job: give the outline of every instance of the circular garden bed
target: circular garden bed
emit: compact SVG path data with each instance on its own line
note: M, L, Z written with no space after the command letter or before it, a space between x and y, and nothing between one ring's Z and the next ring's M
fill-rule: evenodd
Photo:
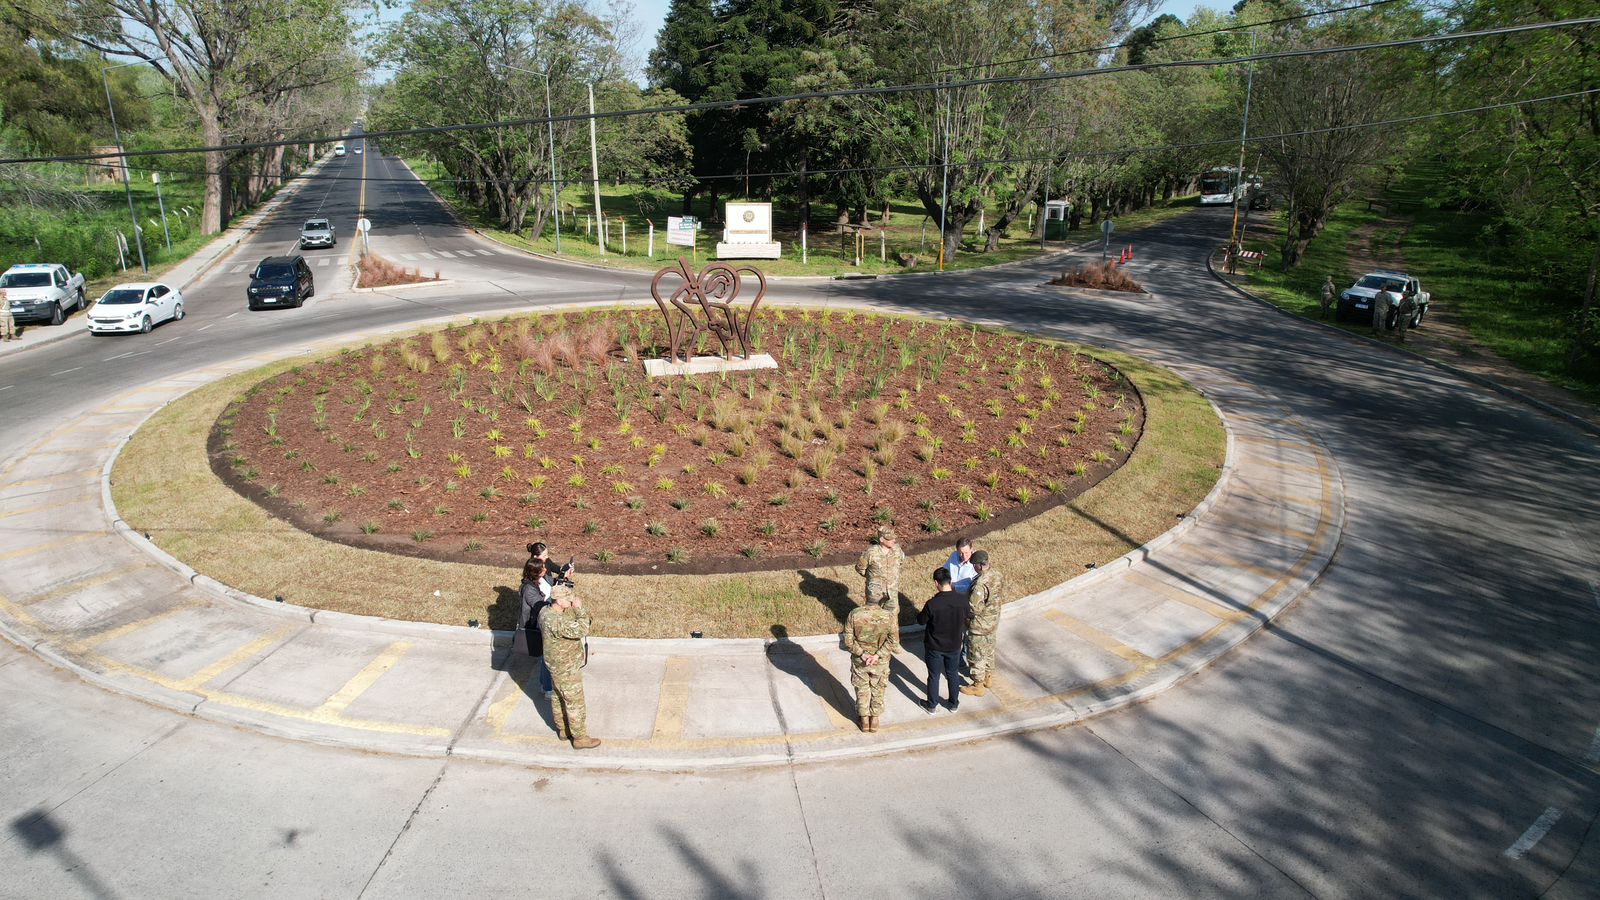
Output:
M1139 393L1114 368L1062 344L950 323L863 313L765 309L750 329L757 352L771 353L778 369L650 379L640 360L663 355L667 331L656 310L599 309L480 322L356 349L286 370L255 385L225 407L208 441L213 470L241 493L304 530L342 543L426 558L515 564L533 539L585 560L586 571L737 571L835 563L854 557L875 525L892 522L911 551L1022 520L1081 492L1124 462L1141 436L1145 414Z

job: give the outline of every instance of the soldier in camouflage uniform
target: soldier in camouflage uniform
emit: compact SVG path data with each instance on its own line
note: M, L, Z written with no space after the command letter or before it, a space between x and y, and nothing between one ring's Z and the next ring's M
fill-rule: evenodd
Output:
M959 692L974 696L984 696L989 689L996 658L996 644L1001 612L1003 583L1001 574L991 568L987 552L981 550L972 554L971 561L977 573L969 596L970 608L966 643L968 654L970 685L962 686Z
M893 529L883 525L877 531L876 544L867 548L859 557L855 567L856 571L865 578L865 603L881 602L888 611L894 627L890 652L899 652L901 648L899 638L899 576L901 563L905 560L905 555L898 546L897 536Z
M1408 291L1403 294L1398 304L1395 328L1396 336L1398 342L1404 343L1409 329L1417 311L1418 304L1414 293Z
M575 749L591 749L600 745L600 740L588 736L586 729L586 710L581 669L586 661L585 641L590 632L591 620L570 584L558 583L553 587L550 602L539 612L539 627L543 637L545 661L550 671L555 693L552 703L552 713L559 738L570 739Z
M880 601L869 601L851 612L847 620L843 635L844 646L851 655L852 682L856 695L860 727L865 733L878 731L878 720L882 713L893 645L898 630L886 606Z

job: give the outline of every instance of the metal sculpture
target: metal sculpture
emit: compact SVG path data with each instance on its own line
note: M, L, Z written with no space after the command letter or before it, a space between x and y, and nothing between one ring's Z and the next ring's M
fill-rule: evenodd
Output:
M669 339L669 360L675 363L688 361L687 355L679 352L685 347L691 352L700 333L709 332L718 338L724 359L733 359L731 341L736 339L741 358L749 358L751 354L749 333L751 321L764 295L767 285L764 273L751 266L736 267L723 263L711 263L697 274L692 271L687 262L680 257L676 267L666 267L656 273L651 284L651 294L666 320ZM757 293L742 316L734 304L742 286L741 273L754 275L759 285ZM682 278L683 284L664 299L660 289L661 283L670 276Z

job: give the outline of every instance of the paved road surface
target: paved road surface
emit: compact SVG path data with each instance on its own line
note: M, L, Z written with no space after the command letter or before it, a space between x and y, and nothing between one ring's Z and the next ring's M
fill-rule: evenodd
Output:
M1408 358L1241 302L1203 273L1223 215L1204 210L1139 235L1137 269L1155 295L1103 301L1070 300L1038 287L1043 266L782 291L818 302L844 295L927 312L1005 322L1211 365L1280 399L1340 460L1349 496L1345 542L1323 580L1280 621L1215 667L1146 705L1081 726L886 759L714 775L610 775L368 755L273 739L182 717L92 688L13 647L0 647L0 810L9 828L0 841L0 896L433 895L491 889L627 896L1317 896L1600 896L1600 565L1600 466L1592 438ZM504 306L511 293L538 303L637 295L639 277L479 254L451 258L455 285L387 294L323 295L305 310L246 315L233 266L189 290L190 318L140 338L74 339L0 360L0 460L24 451L58 416L143 379L354 327ZM404 254L483 246L456 231L417 187L370 185L365 202L379 241ZM347 236L360 198L347 162L321 172L237 258L243 263L282 246L306 214L332 215ZM366 164L397 170L369 151Z

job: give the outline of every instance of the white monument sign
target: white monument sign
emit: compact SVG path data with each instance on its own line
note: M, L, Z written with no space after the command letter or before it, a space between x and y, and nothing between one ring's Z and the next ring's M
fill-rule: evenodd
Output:
M776 259L781 257L781 243L772 241L772 209L770 203L743 202L728 202L726 206L726 224L722 241L717 244L717 259Z

